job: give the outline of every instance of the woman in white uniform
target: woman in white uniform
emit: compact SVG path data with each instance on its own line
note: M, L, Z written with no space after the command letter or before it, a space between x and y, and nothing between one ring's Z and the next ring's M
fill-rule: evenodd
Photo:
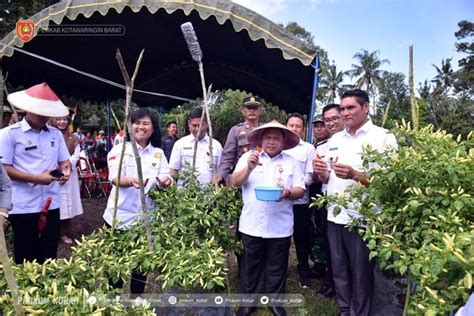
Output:
M51 125L57 128L62 132L67 148L69 152L72 171L69 180L60 186L60 237L63 242L67 244L73 244L73 240L69 237L70 233L71 219L83 213L83 209L80 195L80 191L78 175L75 167L79 159L80 153L80 146L78 137L71 133L68 127L69 125L69 118L67 117L54 118L50 119Z
M120 183L117 183L118 167L122 148L122 144L113 147L107 158L109 170L109 179L113 185L103 217L107 226L111 226L113 221L115 190L119 189L119 194L116 218L116 227L122 230L126 229L135 223L141 216L140 212L142 208L140 202L139 182L136 163L134 155L130 141L127 141L123 161L121 172ZM168 186L173 182L169 172L168 162L163 151L159 148L161 144L161 135L157 120L153 114L146 108L142 108L135 111L131 114L132 127L140 156L142 165L143 178L146 192L157 187L163 188ZM131 294L140 294L144 292L146 276L141 274L136 271L132 271L132 278L130 288ZM118 283L113 284L114 287L119 288L123 286L121 279ZM151 207L151 199L147 197L148 206Z

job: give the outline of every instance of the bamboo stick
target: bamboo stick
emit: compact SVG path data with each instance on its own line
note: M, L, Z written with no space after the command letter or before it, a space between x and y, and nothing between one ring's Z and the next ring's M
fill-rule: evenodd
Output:
M413 128L414 130L418 130L419 126L418 107L416 102L414 86L413 64L413 45L409 45L409 80L410 100L411 108L412 120Z
M3 226L0 225L0 256L2 264L2 269L3 269L8 286L12 294L12 300L14 307L15 311L15 315L24 315L24 311L20 299L17 283L13 272L11 263L8 255Z
M139 155L132 125L129 118L130 114L130 110L129 110L132 97L134 84L141 62L143 58L144 50L142 50L136 63L134 72L131 79L128 74L119 49L117 48L116 57L127 87L126 92L126 120L130 137L130 143L132 147L137 167L137 171L139 182L140 197L147 239L149 250L153 252L154 246L149 219L145 193L142 167L140 155Z
M388 118L388 115L391 103L391 99L388 103L386 108L384 112L381 124L382 129L384 127Z

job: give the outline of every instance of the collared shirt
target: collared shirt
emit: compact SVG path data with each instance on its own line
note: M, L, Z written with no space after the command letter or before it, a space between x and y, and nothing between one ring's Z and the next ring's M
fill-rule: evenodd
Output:
M170 163L169 165L171 169L179 170L183 169L187 164L191 168L193 159L195 138L192 134L190 134L178 140L174 145L170 159ZM206 185L210 183L212 178L212 172L211 159L209 151L209 137L207 134L202 140L198 141L196 160L196 171L198 175L197 178L201 185ZM212 139L214 162L215 166L218 167L220 163L222 154L222 145L216 140ZM178 187L182 187L182 181L178 180Z
M297 160L301 169L304 174L304 181L307 188L312 184L312 160L315 154L315 149L313 145L300 139L298 145L288 150L283 151ZM293 203L295 204L309 204L309 190L306 190L304 196Z
M0 135L0 154L3 164L11 165L16 169L22 172L39 175L50 169L57 169L58 163L68 160L70 156L63 137L62 133L57 129L48 125L43 128L39 131L34 130L24 118L23 120L1 130ZM9 214L22 214L37 213L41 211L48 197L52 197L51 209L59 208L59 181L54 181L48 185L44 185L12 180L12 199L13 207Z
M144 148L137 146L141 160L142 168L143 180L148 182L145 188L145 194L157 186L156 177L164 175L170 177L168 162L163 152L160 148L154 147L150 144ZM123 229L132 225L139 217L142 207L141 203L140 190L134 187L119 187L119 195L116 219L118 224L118 228ZM129 177L138 178L137 166L132 147L129 141L126 144L121 174L122 177ZM117 179L121 151L123 145L120 144L112 148L107 157L109 170L109 180ZM110 226L112 223L116 185L114 185L108 200L107 206L103 216L104 219ZM147 195L147 204L149 209L152 207L151 200Z
M172 150L174 145L177 140L177 136L173 137L168 134L164 136L163 136L161 140L161 146L168 161L170 160Z
M0 208L5 208L9 210L12 208L11 191L11 181L5 169L4 168L3 163L1 163L1 158L0 160Z
M242 195L244 204L239 221L239 231L250 236L266 238L281 238L293 235L293 200L285 199L279 202L268 202L256 200L255 187L275 187L282 183L284 188L292 188L299 187L305 190L304 179L304 175L297 160L283 152L271 159L265 152L260 154L259 163L250 174L247 180L242 186ZM234 172L244 169L251 152L246 152L239 160Z
M338 163L349 165L357 171L365 171L362 165L362 161L363 147L369 145L380 153L386 150L390 146L396 150L397 146L395 136L384 129L374 125L370 120L355 132L357 133L353 136L346 129L333 135L327 142L327 155L324 160L329 161L329 166L330 172L327 187L327 195L343 192L351 185L356 184L356 180L342 179L336 176L331 167L331 160L333 161L337 158ZM341 211L336 217L333 212L336 205L333 204L328 206L328 220L337 224L346 224L352 221L352 218L359 218L363 216L357 210L353 203L347 208L341 207Z
M254 128L248 124L244 122L245 123L240 123L232 127L229 132L228 136L223 149L222 158L221 162L217 171L217 174L221 176L224 179L232 172L236 164L241 156L246 152L252 149L250 144L247 138L248 133L252 131Z

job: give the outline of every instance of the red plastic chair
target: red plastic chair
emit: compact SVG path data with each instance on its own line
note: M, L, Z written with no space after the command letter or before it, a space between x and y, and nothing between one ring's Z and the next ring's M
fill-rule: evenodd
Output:
M95 191L96 181L96 177L95 173L91 170L91 166L88 160L82 157L81 157L77 163L76 167L81 185L81 196L86 196L89 200L92 196L91 192Z

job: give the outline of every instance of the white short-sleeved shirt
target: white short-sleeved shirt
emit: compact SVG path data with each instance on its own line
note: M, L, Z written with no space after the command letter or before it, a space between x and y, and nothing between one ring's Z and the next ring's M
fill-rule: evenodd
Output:
M187 164L192 165L194 149L195 137L191 134L176 141L173 148L170 158L170 168L178 171L184 168ZM197 179L201 185L206 185L210 183L212 178L212 170L209 149L209 137L207 134L202 140L198 142L197 148L196 165L196 170L198 174ZM217 169L220 163L222 154L222 146L217 140L213 139L212 141L213 149L214 163ZM182 181L178 180L178 187L182 187Z
M312 160L315 154L315 147L311 144L300 139L298 145L288 150L283 151L297 160L301 169L304 174L304 181L307 188L312 184ZM309 190L306 190L304 196L299 199L294 201L294 204L309 204Z
M357 171L365 171L362 165L362 161L363 147L368 145L380 152L386 151L390 145L393 148L397 148L395 136L384 129L374 125L370 120L358 130L354 136L350 135L346 129L333 135L327 142L327 153L324 161L334 160L337 156L337 163L349 165ZM361 214L356 209L352 203L348 208L341 207L341 211L336 217L333 212L335 205L328 205L328 220L337 224L346 224L352 221L352 218L360 218ZM343 192L349 186L357 183L356 181L337 177L331 168L327 188L327 195Z
M141 160L143 177L144 181L148 180L145 190L145 194L157 186L156 177L165 175L171 178L170 176L168 163L163 151L160 149L149 144L144 148L138 145L138 149ZM132 225L137 219L142 208L141 203L140 190L134 187L119 187L119 195L117 213L118 228L123 229ZM138 178L137 166L131 144L127 141L126 145L121 174L122 177L129 177ZM121 144L113 147L107 156L109 171L109 180L111 181L117 177L121 151L123 145ZM110 226L112 223L116 185L114 185L108 200L107 206L103 216L104 219ZM148 208L152 208L151 199L147 197Z
M0 154L3 164L11 165L16 169L22 172L39 175L47 170L58 168L58 163L68 160L70 156L64 140L63 134L57 129L48 125L42 128L39 132L33 129L24 118L23 120L1 130L0 135ZM41 211L48 197L52 196L52 202L49 209L58 209L60 204L59 195L60 184L57 180L48 185L43 185L20 181L12 180L12 199L13 207L9 214L22 214L37 213Z
M268 202L256 200L255 187L275 187L282 183L284 188L292 188L299 187L305 190L304 175L298 161L284 152L283 152L273 158L271 158L264 152L260 154L259 163L250 174L248 179L242 186L242 193L244 205L239 220L239 231L250 236L266 238L279 238L288 237L293 234L293 205L294 201L286 199L279 202ZM251 152L247 152L239 159L234 172L244 169Z

